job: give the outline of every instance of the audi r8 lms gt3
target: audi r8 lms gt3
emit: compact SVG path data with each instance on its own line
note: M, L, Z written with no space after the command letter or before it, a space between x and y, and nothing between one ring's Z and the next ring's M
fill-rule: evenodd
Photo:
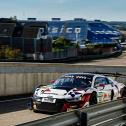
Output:
M99 103L118 99L118 98L123 97L124 94L126 90L126 88L124 84L116 82L116 81L108 77L102 75L89 73L70 73L62 76L56 80L51 84L46 86L40 86L36 88L32 99L32 103L31 105L33 109L33 111L37 111L52 112L63 112L68 110L72 108L80 108L91 105Z

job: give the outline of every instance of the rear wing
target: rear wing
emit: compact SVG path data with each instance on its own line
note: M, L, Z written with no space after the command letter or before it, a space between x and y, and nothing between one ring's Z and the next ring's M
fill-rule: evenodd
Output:
M125 78L126 74L115 72L116 73L111 73L101 72L95 71L97 72L90 72L88 73L96 74L100 74L106 76L118 77L123 76L124 76Z

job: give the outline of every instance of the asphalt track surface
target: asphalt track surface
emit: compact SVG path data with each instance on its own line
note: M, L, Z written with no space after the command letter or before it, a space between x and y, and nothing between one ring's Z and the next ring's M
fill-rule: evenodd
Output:
M45 118L51 115L40 113L34 113L33 111L27 110L21 110L19 111L12 112L1 114L0 115L0 126L13 126L27 122L30 122L31 121L40 119Z
M31 110L29 110L28 105L30 98L30 97L28 98L24 98L16 99L6 100L0 101L0 126L12 126L20 124L27 122L29 122L35 120L41 119L52 115L48 114L44 114L40 112L38 113L36 113Z
M0 114L12 112L22 110L30 108L28 106L30 102L31 97L23 97L25 98L21 97L23 98L18 98L6 100L1 100L0 103Z
M122 53L123 54L117 57L108 58L107 60L107 58L103 59L92 60L88 61L83 61L75 62L72 64L77 65L88 65L103 66L126 66L126 51L125 51Z

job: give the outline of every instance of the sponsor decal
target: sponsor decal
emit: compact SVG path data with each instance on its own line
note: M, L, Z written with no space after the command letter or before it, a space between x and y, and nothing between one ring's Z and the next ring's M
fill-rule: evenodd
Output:
M43 28L39 28L37 36L37 39L43 38L43 36L45 29Z
M103 93L103 98L107 98L108 96L108 94L107 93Z
M52 26L54 27L49 27L49 29L48 29L50 33L54 34L58 33L62 34L65 33L70 34L74 33L77 34L81 33L82 29L83 28L77 27L64 27L64 24L62 27L58 27Z
M92 31L91 29L91 33L92 32L95 34L108 34L119 35L119 32L117 31Z
M70 92L69 95L72 95L70 96L75 97L75 93L74 92Z
M55 103L56 101L57 100L51 97L43 97L42 100L42 102Z

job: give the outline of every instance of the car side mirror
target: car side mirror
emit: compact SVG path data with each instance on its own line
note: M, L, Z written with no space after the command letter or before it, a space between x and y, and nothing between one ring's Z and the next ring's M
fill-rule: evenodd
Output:
M106 84L98 84L97 87L97 89L102 90L104 89L105 85Z
M51 80L50 82L51 84L55 82L55 80Z
M105 84L99 84L99 87L105 87Z
M35 86L35 90L37 88L40 88L44 85L39 85Z

